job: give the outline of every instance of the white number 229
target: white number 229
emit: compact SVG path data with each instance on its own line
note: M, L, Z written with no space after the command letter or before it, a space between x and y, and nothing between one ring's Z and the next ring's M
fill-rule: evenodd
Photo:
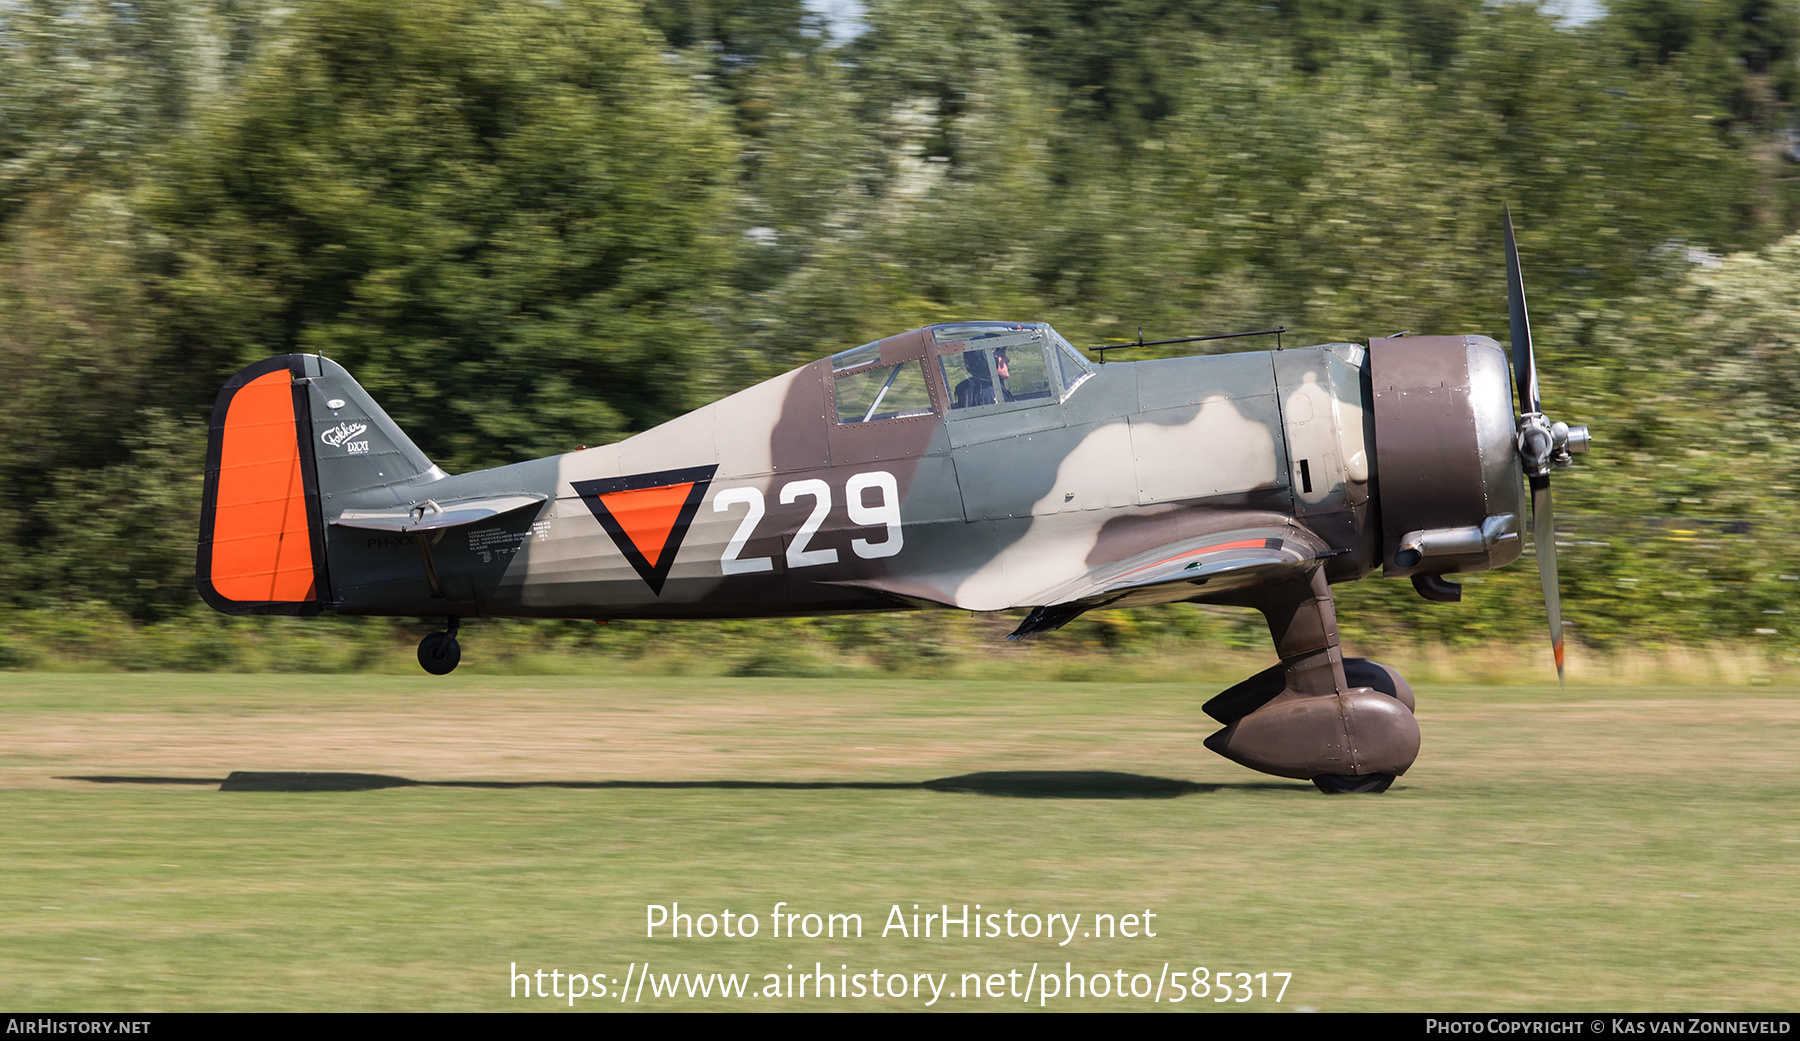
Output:
M877 559L895 555L902 549L903 539L897 482L893 475L883 470L853 475L846 484L847 514L852 524L871 527L885 526L887 536L880 542L858 537L851 541L852 551L862 559ZM779 502L788 506L803 497L813 499L813 507L789 546L785 558L790 569L835 563L839 558L836 549L808 549L830 511L833 499L830 486L821 479L805 479L784 484L779 493ZM747 505L747 511L719 559L725 576L773 571L773 560L769 557L742 559L740 555L766 511L762 492L754 486L723 489L714 496L713 512L726 513L736 504ZM870 491L877 493L874 506L866 502Z

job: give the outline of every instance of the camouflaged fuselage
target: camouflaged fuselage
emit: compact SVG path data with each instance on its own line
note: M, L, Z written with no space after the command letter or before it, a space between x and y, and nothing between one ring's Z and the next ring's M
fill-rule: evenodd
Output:
M1416 436L1417 416L1391 420L1389 457L1415 441L1426 454L1463 451L1455 473L1421 477L1442 494L1487 452L1467 402L1495 397L1482 366L1504 372L1504 355L1484 337L1376 341L1392 357L1422 345L1456 361L1446 376L1402 366L1397 384L1356 344L1090 365L1045 326L1001 326L1003 332L947 340L943 327L911 331L792 371L612 445L451 477L432 465L342 368L315 355L272 359L250 389L286 394L279 370L292 369L295 421L312 432L300 438L316 545L311 608L358 614L613 618L797 615L938 605L982 612L1078 602L1082 607L1219 599L1321 563L1330 581L1354 580L1381 566L1400 574L1390 551L1407 525L1381 527L1375 401L1447 416L1450 427ZM982 405L962 407L951 380L984 341L989 365L999 354L1032 371ZM231 539L212 520L213 495L232 486L231 420L228 387L216 418L203 555L224 560ZM917 383L911 403L884 413L845 403L855 380L872 386L887 372ZM1518 506L1488 501L1505 472L1484 479L1455 521L1468 526ZM226 610L282 610L273 598L208 595ZM1517 555L1516 536L1510 550L1441 564L1444 571L1494 566Z
M925 365L934 410L924 415L860 423L838 423L828 359L805 366L615 444L471 474L413 481L392 502L438 501L521 492L546 496L543 506L442 533L430 547L443 597L430 595L412 535L332 527L328 551L338 612L607 618L803 614L935 604L978 611L1034 606L1096 567L1200 535L1258 529L1277 536L1303 526L1330 550L1333 580L1359 578L1375 564L1369 514L1370 450L1362 346L1337 343L1326 347L1106 364L1065 395L1007 411L962 414L944 407L950 391L936 365ZM577 489L577 484L715 467L677 544L661 590L654 593ZM899 528L856 523L847 509L850 482L867 474L888 475L897 494ZM932 361L930 336L921 330L882 342L883 361ZM1189 587L1150 591L1132 602L1190 599L1218 591ZM882 491L864 479L860 505L878 504ZM891 542L899 551L876 557L858 548ZM750 506L753 493L763 515L746 527ZM766 565L726 575L730 563Z

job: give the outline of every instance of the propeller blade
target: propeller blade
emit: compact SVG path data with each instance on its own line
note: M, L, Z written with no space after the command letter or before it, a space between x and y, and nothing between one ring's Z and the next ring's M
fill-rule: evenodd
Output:
M1553 652L1560 685L1564 677L1564 648L1554 526L1548 475L1530 477L1534 544L1553 645Z
M1514 372L1522 414L1540 413L1541 406L1529 320L1514 230L1510 215L1510 208L1505 209L1505 238L1508 279L1509 308Z

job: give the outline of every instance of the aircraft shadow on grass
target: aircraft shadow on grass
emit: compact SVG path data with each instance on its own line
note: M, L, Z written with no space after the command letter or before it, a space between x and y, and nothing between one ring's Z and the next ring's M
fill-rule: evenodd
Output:
M1295 785L1270 782L1203 784L1182 780L1106 771L1004 771L982 772L918 782L832 781L802 782L721 780L699 781L422 781L391 775L342 772L285 772L235 771L225 778L106 775L69 776L56 779L127 784L217 785L220 791L308 792L371 790L402 787L437 787L495 789L557 788L572 789L687 789L805 791L822 790L925 791L1023 798L1101 799L1163 799L1228 790L1311 791Z

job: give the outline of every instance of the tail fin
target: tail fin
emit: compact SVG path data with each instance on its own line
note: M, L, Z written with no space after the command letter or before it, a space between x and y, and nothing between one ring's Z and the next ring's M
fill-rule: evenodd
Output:
M336 512L347 506L385 506L408 501L402 486L433 482L444 476L341 366L320 356L292 354L267 359L239 371L221 390L212 413L197 563L197 585L206 603L228 614L316 614L333 602L326 548L323 496Z

